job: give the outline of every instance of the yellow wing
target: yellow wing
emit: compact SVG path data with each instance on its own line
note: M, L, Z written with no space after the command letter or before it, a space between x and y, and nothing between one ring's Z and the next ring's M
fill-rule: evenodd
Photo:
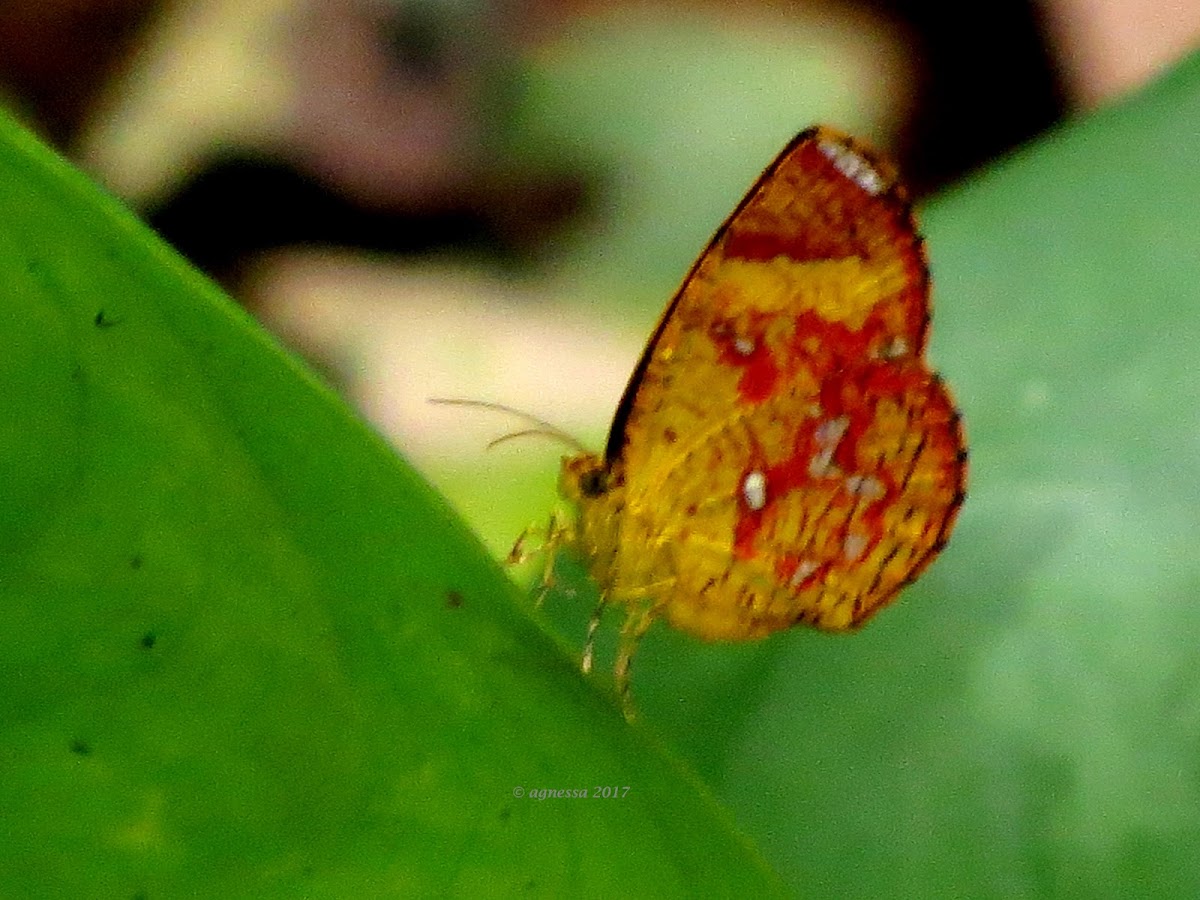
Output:
M854 141L820 127L800 134L769 167L697 261L648 344L615 416L604 463L604 489L581 499L582 543L614 600L652 598L656 609L677 626L704 638L754 638L800 621L837 630L860 624L918 574L944 544L964 495L966 453L958 415L944 386L923 360L930 309L927 268L907 199L891 166Z

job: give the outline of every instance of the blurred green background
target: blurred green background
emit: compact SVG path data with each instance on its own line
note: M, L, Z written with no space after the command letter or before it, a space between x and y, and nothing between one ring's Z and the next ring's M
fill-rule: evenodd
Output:
M534 173L578 163L591 179L591 215L535 251L532 268L504 269L477 252L421 254L414 279L341 258L291 276L276 262L221 276L253 312L310 355L451 501L441 500L244 315L19 133L4 129L0 266L6 296L0 442L0 896L730 896L779 890L746 837L793 894L827 897L1176 897L1200 894L1200 687L1197 553L1195 301L1200 263L1200 175L1189 159L1200 135L1200 58L1192 57L1137 94L1072 120L934 196L920 210L935 282L931 357L959 398L972 451L970 495L948 550L896 605L852 638L795 631L752 645L703 645L659 627L643 642L633 682L642 720L628 729L605 692L618 615L601 631L599 674L587 682L574 669L595 590L569 563L540 613L516 593L468 529L495 555L552 507L558 450L533 443L481 450L508 422L436 418L422 400L450 389L525 406L600 444L617 391L677 278L760 169L795 130L818 118L885 141L895 131L886 90L900 70L850 64L831 33L662 23L653 17L631 28L600 21L520 57L520 96L491 140ZM512 790L611 785L632 788L624 800L529 800ZM118 189L97 142L83 160ZM430 377L418 365L432 341L447 352ZM526 337L500 353L484 337L508 329Z

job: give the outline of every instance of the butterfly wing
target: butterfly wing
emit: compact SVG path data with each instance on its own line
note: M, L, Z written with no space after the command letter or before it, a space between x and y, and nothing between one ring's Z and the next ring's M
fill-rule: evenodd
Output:
M618 408L605 454L611 481L623 485L625 532L615 569L636 572L661 586L661 608L675 625L705 637L753 637L801 621L836 630L860 624L920 572L944 544L962 499L966 457L959 419L945 387L923 360L929 317L929 285L923 247L894 168L865 148L828 128L802 132L769 167L699 258L658 325Z

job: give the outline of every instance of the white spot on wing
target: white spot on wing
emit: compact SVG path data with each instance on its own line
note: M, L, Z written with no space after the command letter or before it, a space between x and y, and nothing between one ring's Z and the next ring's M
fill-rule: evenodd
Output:
M809 475L814 478L829 475L832 469L831 461L838 444L846 432L849 426L849 418L842 416L837 418L824 421L817 425L814 432L814 439L819 449L809 462Z
M849 179L870 195L879 195L884 189L885 185L880 175L869 162L845 145L835 141L821 141L818 145L820 150L840 173Z
M758 511L764 508L766 504L766 479L764 473L756 470L749 473L744 477L742 484L742 494L748 508L753 511Z
M886 491L882 482L873 476L868 476L853 474L846 478L845 485L847 492L852 495L860 497L869 502L880 499L885 495Z
M826 420L819 424L815 430L815 438L820 445L836 445L849 426L849 419L845 415L832 419Z
M811 575L817 570L818 564L814 561L810 559L803 559L799 561L796 569L787 585L792 588L797 588Z
M843 543L843 556L847 562L855 562L862 556L866 549L868 544L868 539L866 535L860 532L850 532L845 537Z
M756 342L751 338L742 336L736 338L733 343L734 350L741 356L750 356L754 351L756 347Z
M901 336L895 336L889 343L882 348L882 358L891 360L899 358L908 354L910 350L907 340Z

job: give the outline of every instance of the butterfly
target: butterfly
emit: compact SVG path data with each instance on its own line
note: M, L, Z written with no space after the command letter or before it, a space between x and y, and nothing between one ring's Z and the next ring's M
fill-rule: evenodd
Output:
M582 668L591 671L594 633L607 605L626 607L613 677L630 716L629 669L640 638L659 619L700 639L737 641L760 638L800 623L831 631L855 630L919 575L946 544L965 495L967 453L961 419L945 384L924 360L930 320L928 267L907 195L892 164L857 141L828 127L813 127L798 134L768 167L701 254L664 312L629 380L613 420L603 454L580 452L563 458L559 491L576 508L574 520L552 519L545 550L578 554L601 590L600 603L589 624Z

